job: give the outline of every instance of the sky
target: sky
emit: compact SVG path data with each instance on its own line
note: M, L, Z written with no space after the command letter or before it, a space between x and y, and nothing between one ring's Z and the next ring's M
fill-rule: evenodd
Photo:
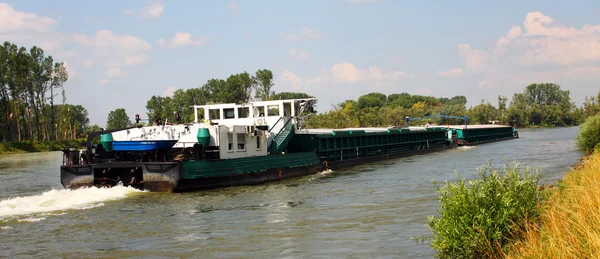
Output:
M124 107L132 120L137 113L145 118L146 104L152 95L169 96L176 89L198 88L211 78L222 78L245 71L251 74L260 69L270 69L274 74L274 92L305 92L318 98L317 111L329 111L335 104L373 92L388 94L404 92L439 97L467 96L467 106L477 105L483 100L497 106L497 95L511 96L531 83L555 83L570 91L572 100L580 107L586 96L596 96L600 90L600 1L410 1L388 0L333 0L269 1L263 0L213 1L74 1L14 0L0 2L0 41L8 41L24 47L38 46L57 61L64 61L70 77L65 84L68 103L83 105L88 111L91 124L105 126L109 111Z

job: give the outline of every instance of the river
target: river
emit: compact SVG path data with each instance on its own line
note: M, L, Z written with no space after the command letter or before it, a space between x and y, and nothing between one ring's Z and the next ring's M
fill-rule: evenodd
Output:
M180 194L150 193L123 187L107 189L64 190L59 181L59 168L62 159L61 152L55 152L0 156L0 257L19 258L118 258L129 257L164 258L432 258L435 252L426 244L417 244L409 237L430 234L427 224L427 215L437 215L438 202L436 190L431 181L455 180L455 171L468 178L478 177L476 168L488 161L501 168L505 161L518 161L543 170L548 176L547 181L557 180L578 161L582 153L575 149L574 140L579 127L547 129L519 129L519 139L498 142L393 160L255 186L236 187Z

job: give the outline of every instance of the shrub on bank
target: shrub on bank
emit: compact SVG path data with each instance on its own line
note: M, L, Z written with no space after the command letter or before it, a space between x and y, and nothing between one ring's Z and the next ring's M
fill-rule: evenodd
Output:
M10 142L4 142L0 143L0 154L23 153L37 152L54 151L59 151L65 148L72 147L79 147L84 140L52 140L50 141L32 141Z
M576 139L576 143L578 148L585 150L586 153L592 153L595 149L600 148L600 115L594 115L596 116L589 117L584 123L580 125L580 131Z
M498 170L489 163L478 169L480 179L468 181L459 176L456 182L446 182L444 186L437 186L440 194L440 200L439 217L429 216L429 226L433 233L430 244L439 258L481 258L500 257L510 241L522 232L523 223L527 220L537 220L540 214L539 202L544 199L544 195L538 188L538 183L541 178L541 172L525 167L522 174L519 163L513 166L505 165L504 170Z

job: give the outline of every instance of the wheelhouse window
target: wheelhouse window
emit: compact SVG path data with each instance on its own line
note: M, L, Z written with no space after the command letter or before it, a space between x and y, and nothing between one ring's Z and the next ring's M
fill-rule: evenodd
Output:
M259 150L261 149L261 138L260 136L256 136L256 149Z
M249 107L240 107L236 108L238 109L238 118L248 118L249 116Z
M234 119L235 117L235 113L234 108L225 108L227 109L223 109L224 115L225 118L223 119Z
M264 117L265 115L264 111L264 107L260 106L256 106L258 107L254 107L254 116L257 117Z
M237 133L237 150L240 151L245 151L246 137L245 133Z
M285 102L284 104L283 102L284 110L284 116L288 117L291 116L292 109L291 106L291 102Z
M229 133L227 134L228 140L228 151L233 151L233 133Z
M280 116L280 112L279 105L269 105L268 107L267 105L268 115L266 116Z
M207 119L213 120L217 120L221 119L220 116L220 110L218 109L209 109L209 118Z

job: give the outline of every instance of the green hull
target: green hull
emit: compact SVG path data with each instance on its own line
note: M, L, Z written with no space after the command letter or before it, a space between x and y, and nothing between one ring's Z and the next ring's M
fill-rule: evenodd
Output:
M183 162L183 179L192 179L239 175L264 171L270 169L287 168L320 165L321 161L314 152L303 152L299 153L279 154L264 156L260 156L210 161L189 161Z
M491 142L508 139L517 138L518 134L516 130L512 127L506 126L508 127L478 128L457 129L458 140L457 143L459 145L473 145Z

